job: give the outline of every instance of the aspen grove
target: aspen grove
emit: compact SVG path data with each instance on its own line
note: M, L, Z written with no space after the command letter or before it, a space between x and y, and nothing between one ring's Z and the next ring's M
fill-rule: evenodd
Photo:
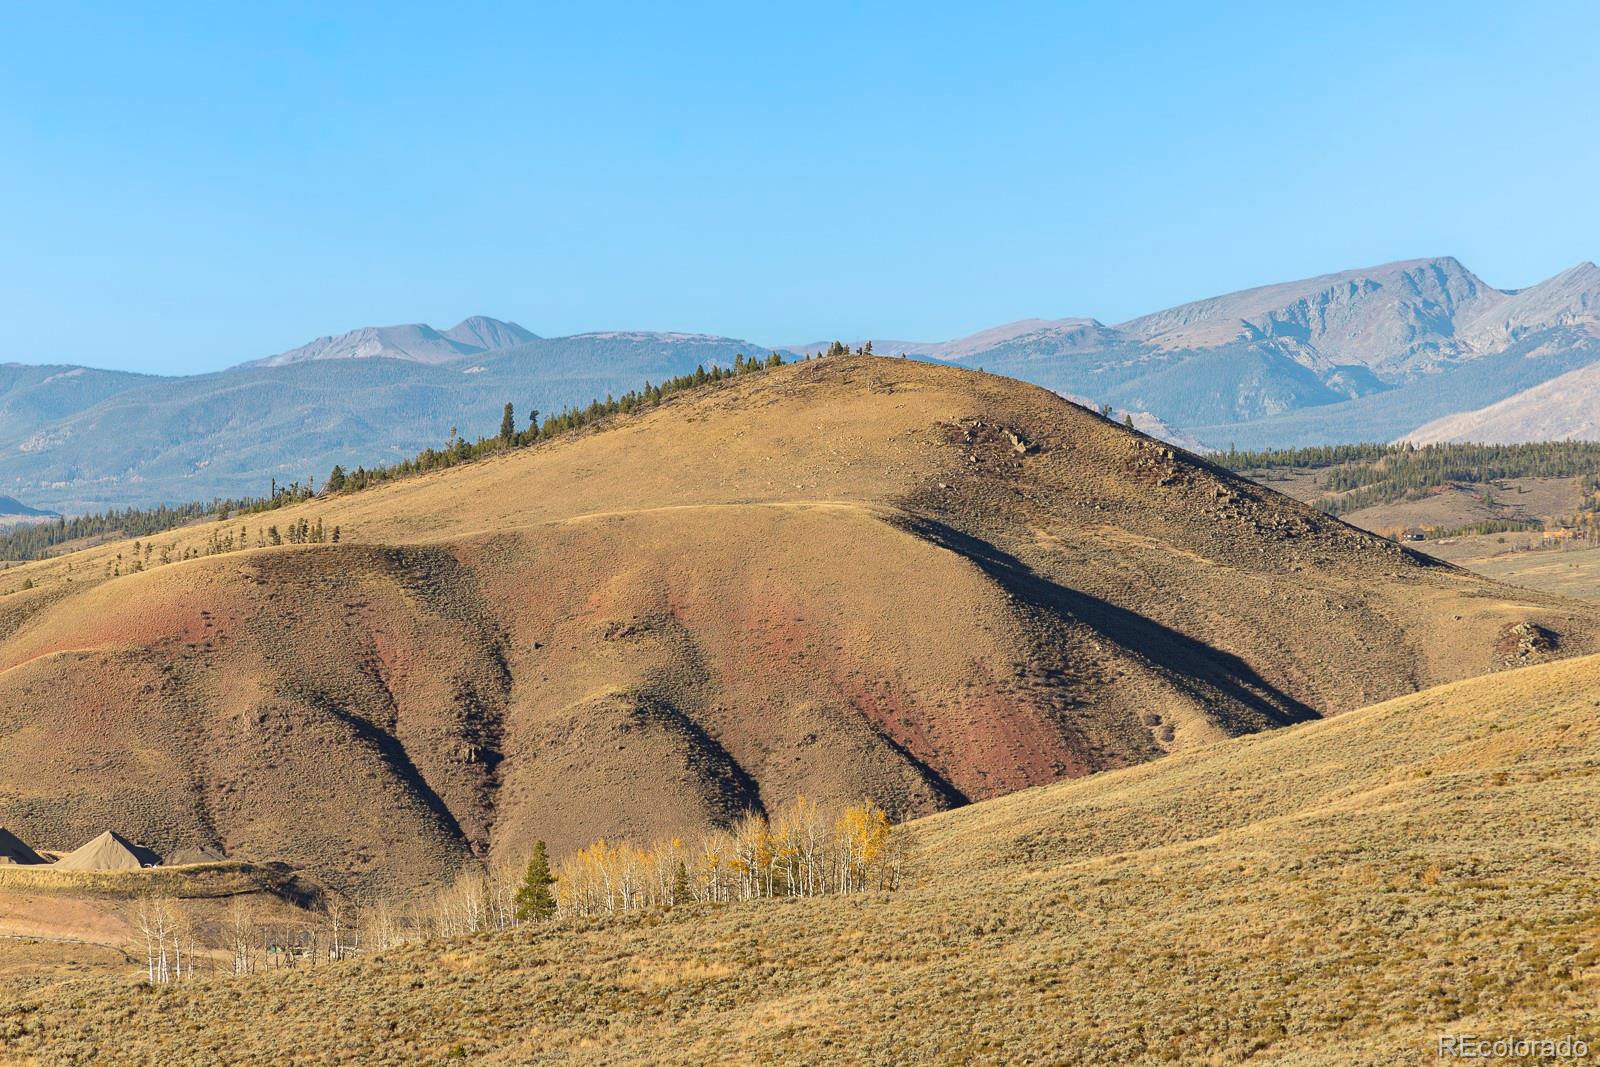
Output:
M801 797L769 819L760 813L747 813L727 830L708 833L691 846L674 837L643 848L601 839L564 860L556 870L557 915L592 917L696 903L720 904L766 897L804 897L898 888L903 860L901 842L886 812L868 800L829 818L812 799Z

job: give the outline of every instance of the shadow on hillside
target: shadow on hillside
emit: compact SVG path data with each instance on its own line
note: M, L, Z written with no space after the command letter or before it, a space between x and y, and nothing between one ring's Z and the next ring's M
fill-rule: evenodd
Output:
M453 811L413 760L405 745L399 738L359 715L346 710L331 696L318 690L301 689L293 694L305 705L314 708L343 725L381 761L396 782L433 817L439 830L448 838L459 843L465 852L472 852L472 843Z
M993 545L940 522L922 516L906 516L900 524L911 533L972 561L991 577L1035 609L1078 620L1167 672L1176 682L1204 700L1207 690L1229 698L1279 726L1322 718L1317 711L1267 682L1244 660L1103 599L1060 585L1036 573L1030 566Z

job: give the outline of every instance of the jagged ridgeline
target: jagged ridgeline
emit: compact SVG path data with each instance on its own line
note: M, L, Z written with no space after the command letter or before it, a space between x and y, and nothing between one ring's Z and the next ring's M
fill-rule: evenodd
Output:
M781 356L773 352L763 360L737 355L731 368L698 366L693 373L670 378L656 385L649 382L618 397L610 395L581 407L569 407L540 421L537 409L529 413L528 426L518 431L512 402L504 406L499 434L470 440L455 433L443 449L429 448L400 463L350 469L336 464L323 484L323 493L349 492L416 473L443 469L513 447L522 447L588 426L611 415L626 414L659 404L663 399L684 391L784 364ZM318 493L314 477L304 483L294 482L281 486L274 481L265 496L163 505L151 508L109 509L98 513L60 518L0 533L0 560L25 561L40 559L75 543L94 544L119 537L146 537L205 519L224 520L273 510L310 499ZM264 528L262 544L281 544L283 540ZM836 355L848 350L836 341L827 354Z

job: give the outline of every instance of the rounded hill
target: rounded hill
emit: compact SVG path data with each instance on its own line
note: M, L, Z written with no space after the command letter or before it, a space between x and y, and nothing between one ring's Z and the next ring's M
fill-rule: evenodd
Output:
M287 860L344 883L439 883L472 857L518 859L536 837L559 853L598 837L687 833L806 794L834 803L866 796L908 817L1367 704L1441 682L1593 648L1594 608L1495 584L1366 534L1034 387L1001 377L904 360L830 357L757 373L673 397L658 408L479 462L351 493L16 568L0 576L0 814L0 822L47 846L111 825L159 849L202 842L237 857ZM341 529L340 542L237 549L301 520Z

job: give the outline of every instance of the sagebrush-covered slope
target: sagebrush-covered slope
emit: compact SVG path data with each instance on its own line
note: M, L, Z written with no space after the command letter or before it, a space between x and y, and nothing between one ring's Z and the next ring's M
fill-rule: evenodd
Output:
M160 850L212 844L232 856L303 864L340 884L437 883L473 855L516 859L539 836L558 853L598 836L686 833L806 793L835 804L867 796L906 817L1354 707L1432 684L1593 647L1594 608L1495 584L1409 553L1016 381L896 359L824 359L734 380L595 431L459 468L229 523L185 528L140 549L116 544L0 575L0 820L43 848L74 843L110 827ZM301 519L341 528L341 542L234 551L161 565L225 536L254 545L267 523L286 529Z
M356 963L236 980L201 981L155 995L156 1010L130 1011L125 984L75 981L0 1003L0 1043L44 1063L75 1062L111 1046L126 1063L269 1063L303 1059L373 1063L525 1063L547 1058L586 1064L792 1061L842 1063L1279 1063L1357 1067L1433 1061L1440 1034L1533 1038L1594 1035L1600 913L1593 876L1600 857L1600 658L1586 657L1444 686L1328 720L1198 748L1144 766L1014 794L912 823L908 885L894 893L676 910L623 922L565 926L450 943L424 942Z

